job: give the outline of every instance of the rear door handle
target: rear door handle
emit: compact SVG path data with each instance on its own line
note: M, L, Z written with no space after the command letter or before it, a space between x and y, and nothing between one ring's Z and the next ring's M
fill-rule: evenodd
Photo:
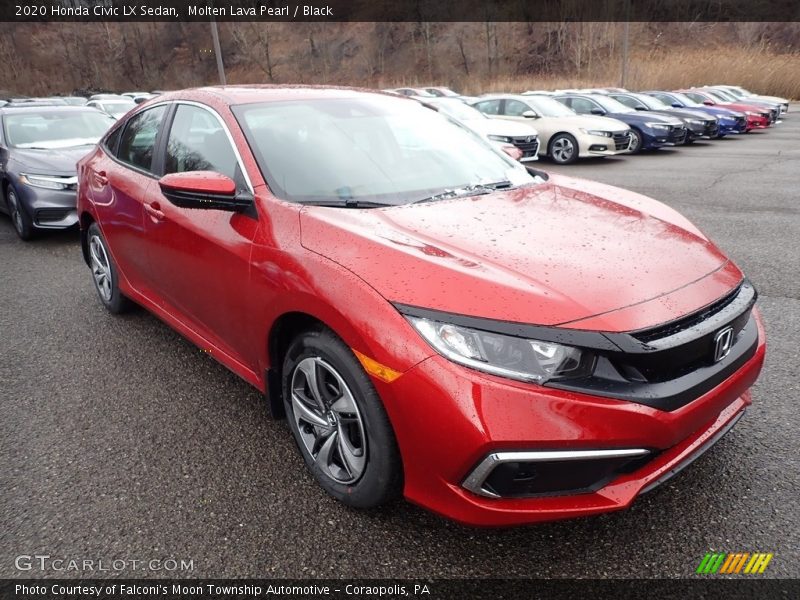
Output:
M144 207L145 211L155 220L164 220L165 214L160 210L160 206L156 201L151 204L144 203Z
M95 173L95 178L98 184L103 186L107 185L109 181L107 177L107 175L105 171L100 171Z

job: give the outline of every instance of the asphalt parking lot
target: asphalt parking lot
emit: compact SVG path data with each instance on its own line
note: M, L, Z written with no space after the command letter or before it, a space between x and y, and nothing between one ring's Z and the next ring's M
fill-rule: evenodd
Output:
M0 216L0 577L76 576L80 573L15 569L15 556L41 554L70 559L143 560L171 558L193 560L194 571L169 575L205 577L690 577L706 551L775 553L766 575L800 578L800 505L797 494L800 465L800 438L798 434L800 341L800 104L794 104L787 120L770 131L624 158L590 160L562 168L542 160L541 168L629 188L662 200L688 216L738 262L758 288L769 335L767 364L754 391L754 405L740 424L711 451L664 486L637 500L630 510L594 518L505 530L481 530L462 527L402 501L369 513L351 511L326 496L305 471L284 423L268 421L261 395L143 310L117 318L102 309L80 255L77 232L48 235L28 245L18 240L7 217ZM119 574L131 577L164 576L165 571L124 570Z

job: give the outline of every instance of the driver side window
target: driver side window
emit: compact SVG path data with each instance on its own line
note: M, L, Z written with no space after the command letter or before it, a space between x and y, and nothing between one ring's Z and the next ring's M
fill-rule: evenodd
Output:
M591 114L592 109L598 109L599 107L593 102L587 99L583 98L572 98L571 108L576 112L580 114Z
M524 103L520 101L516 100L506 100L504 114L508 116L521 117L523 116L525 112L530 112L532 109Z
M644 106L642 103L635 99L627 96L614 96L611 98L615 99L626 106L635 109L639 107Z
M239 177L238 172L238 161L227 134L215 116L205 109L190 105L180 104L177 108L171 127L167 144L165 167L165 174L192 171L214 171L227 176L236 181Z

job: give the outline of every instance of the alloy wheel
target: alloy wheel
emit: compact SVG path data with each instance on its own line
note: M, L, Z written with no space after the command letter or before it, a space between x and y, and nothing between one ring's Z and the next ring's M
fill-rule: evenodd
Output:
M22 235L24 231L24 224L20 206L15 194L13 191L9 190L8 195L8 203L13 224L19 235Z
M318 357L308 357L297 364L291 379L291 401L293 416L304 447L321 471L336 482L343 484L354 484L365 471L367 456L367 445L364 423L352 392L341 376L332 365Z
M110 302L112 297L112 275L110 263L104 246L102 240L95 235L90 238L89 245L92 275L97 289L104 302Z
M632 132L629 147L630 152L634 153L639 150L641 143L641 138L637 132Z
M573 143L567 137L561 137L554 142L552 150L553 157L557 162L562 163L568 162L573 156L575 149Z

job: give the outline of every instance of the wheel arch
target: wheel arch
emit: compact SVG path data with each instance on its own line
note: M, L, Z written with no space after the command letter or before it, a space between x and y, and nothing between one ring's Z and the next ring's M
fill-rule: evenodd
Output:
M79 216L80 230L80 239L82 255L85 263L89 266L90 262L88 248L88 229L95 220L93 216L89 212L85 211Z

